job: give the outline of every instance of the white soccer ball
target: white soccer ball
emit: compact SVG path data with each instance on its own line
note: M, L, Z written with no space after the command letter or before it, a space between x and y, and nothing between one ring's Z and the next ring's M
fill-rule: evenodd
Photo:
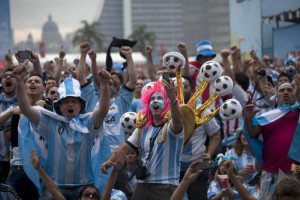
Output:
M170 52L166 53L163 57L163 66L164 66L173 71L178 69L180 67L184 67L185 65L185 59L183 55L177 52Z
M150 82L145 85L143 87L141 91L141 93L143 93L147 90L153 88L154 84L154 82Z
M120 120L121 125L123 129L124 129L126 133L131 133L129 134L133 133L133 132L136 128L136 122L137 114L134 112L127 112L123 114Z
M215 80L214 85L215 92L220 96L224 96L230 93L231 93L231 92L233 88L233 83L232 79L228 76L221 76Z
M222 67L218 62L214 61L207 61L201 66L200 71L200 75L202 80L207 80L205 81L212 82L216 80L216 79L220 77L223 72L223 68Z
M242 112L242 108L240 102L235 99L228 99L220 106L219 113L221 117L222 118L226 120L231 120L239 117Z

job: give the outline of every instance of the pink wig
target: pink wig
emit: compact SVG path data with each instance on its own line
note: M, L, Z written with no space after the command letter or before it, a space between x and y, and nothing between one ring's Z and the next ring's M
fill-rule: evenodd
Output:
M162 94L164 103L165 103L165 109L161 114L161 123L163 122L163 118L166 113L170 110L170 103L168 98L167 98L165 89L164 89L162 84L160 81L156 81L153 86L153 88L150 88L143 92L141 97L141 101L144 106L143 112L145 113L148 120L146 127L150 126L154 121L154 119L149 106L152 95L156 92L160 92Z

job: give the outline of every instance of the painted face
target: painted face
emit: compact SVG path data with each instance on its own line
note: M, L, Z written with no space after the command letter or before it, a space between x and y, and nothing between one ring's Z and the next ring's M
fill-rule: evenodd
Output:
M150 110L152 114L156 114L162 112L165 108L165 104L164 102L162 93L158 92L155 92L152 96L150 100Z

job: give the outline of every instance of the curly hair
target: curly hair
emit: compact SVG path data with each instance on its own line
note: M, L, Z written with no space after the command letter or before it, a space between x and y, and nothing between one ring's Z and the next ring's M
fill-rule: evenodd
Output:
M149 127L152 123L153 125L154 119L152 113L151 113L149 105L151 100L152 95L156 92L160 92L162 94L164 103L165 103L165 109L161 114L161 119L162 121L163 120L163 116L170 110L170 104L169 100L166 95L166 91L165 91L161 82L159 81L155 81L157 82L154 82L153 88L150 88L143 92L141 97L141 101L144 106L143 112L145 113L148 120L146 127Z

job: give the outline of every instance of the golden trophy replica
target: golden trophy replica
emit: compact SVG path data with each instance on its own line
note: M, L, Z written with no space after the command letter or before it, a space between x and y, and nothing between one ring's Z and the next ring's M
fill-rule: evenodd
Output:
M184 139L183 152L186 147L189 141L193 135L196 128L206 123L210 120L219 112L219 108L214 110L210 114L203 116L204 111L210 107L215 100L222 96L226 95L230 93L233 87L233 83L230 77L226 76L221 76L223 70L221 66L218 62L214 61L209 61L203 64L199 71L202 80L201 84L193 95L185 105L185 101L183 91L182 69L185 65L186 62L184 56L177 52L168 52L163 57L163 65L167 67L170 71L175 71L176 77L174 82L177 86L177 98L183 115L184 133ZM231 101L225 101L225 103L221 105L221 111L220 115L225 119L233 119L237 117L241 114L242 109L239 102L233 99L228 99ZM215 90L214 94L205 102L199 107L197 107L197 100L203 92L208 85L207 83L214 84ZM144 127L147 122L147 120L142 110L137 116L137 127L140 131ZM164 124L162 136L158 139L162 142L166 140L166 135L167 123L170 119L170 111L164 117ZM147 87L151 87L151 84L147 83ZM144 86L143 90L147 90L146 86Z

